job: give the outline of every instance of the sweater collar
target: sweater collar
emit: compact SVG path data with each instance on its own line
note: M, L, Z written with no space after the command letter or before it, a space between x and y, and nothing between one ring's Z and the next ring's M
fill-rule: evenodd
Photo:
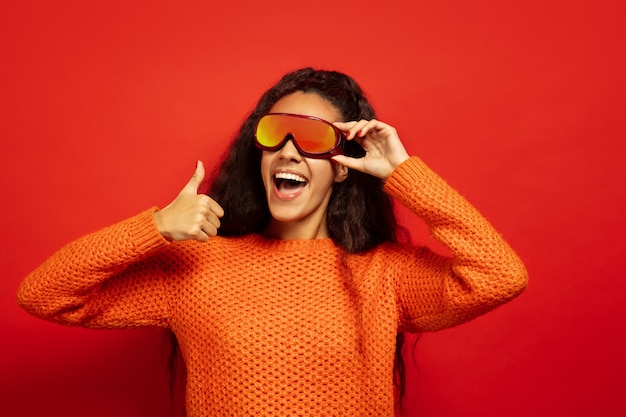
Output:
M264 237L258 234L250 234L245 236L241 237L242 242L259 247L259 248L274 251L285 252L307 252L331 250L338 250L340 249L331 238L303 240L290 240L272 239Z

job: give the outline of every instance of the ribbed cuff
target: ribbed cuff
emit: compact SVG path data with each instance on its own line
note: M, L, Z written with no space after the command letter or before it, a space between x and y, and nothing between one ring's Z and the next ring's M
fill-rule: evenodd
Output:
M159 208L153 207L127 220L127 229L130 241L136 254L143 254L148 253L160 247L169 245L171 243L161 235L154 220L154 214Z
M419 157L412 156L396 168L388 178L385 183L384 190L393 197L403 201L406 197L407 191L419 186L419 184L425 183L435 175Z

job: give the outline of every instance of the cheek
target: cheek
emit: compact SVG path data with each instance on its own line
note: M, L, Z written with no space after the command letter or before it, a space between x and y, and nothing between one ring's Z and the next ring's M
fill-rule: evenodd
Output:
M270 176L270 171L271 159L269 155L268 156L266 151L264 151L262 155L260 167L262 179L265 187L267 188L268 181Z
M311 170L314 175L315 182L321 186L326 188L330 186L334 183L335 175L336 174L330 161L328 160L314 160L315 162L311 164Z

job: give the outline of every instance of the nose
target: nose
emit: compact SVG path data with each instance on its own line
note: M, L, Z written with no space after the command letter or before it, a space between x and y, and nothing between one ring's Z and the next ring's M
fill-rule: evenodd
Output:
M301 161L301 156L294 143L294 139L292 135L289 135L286 139L285 143L282 148L278 149L279 154L279 158L297 161Z

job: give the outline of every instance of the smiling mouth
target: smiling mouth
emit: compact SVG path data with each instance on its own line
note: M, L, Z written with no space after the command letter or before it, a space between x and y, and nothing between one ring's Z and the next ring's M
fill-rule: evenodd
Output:
M274 175L274 181L278 189L296 189L301 188L306 185L308 181L303 177L296 174L283 172L279 172Z
M277 191L281 194L288 195L292 195L297 192L304 188L308 183L307 179L299 175L292 173L283 172L279 172L274 175L274 183Z

